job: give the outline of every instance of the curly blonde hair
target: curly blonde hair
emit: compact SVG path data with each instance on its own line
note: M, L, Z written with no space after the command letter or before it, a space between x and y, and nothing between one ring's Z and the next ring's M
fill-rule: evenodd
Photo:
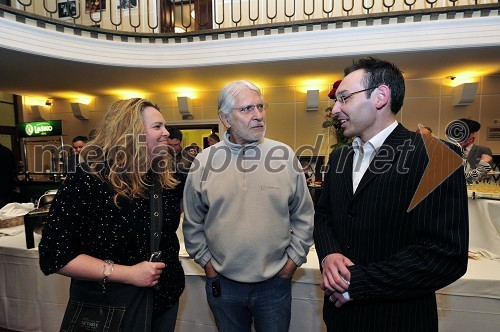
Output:
M148 182L145 176L153 161L150 157L145 142L145 129L142 113L146 107L152 107L159 110L157 106L145 99L137 98L121 100L111 104L95 133L95 137L84 147L81 154L90 171L102 180L107 182L113 187L115 194L113 198L116 205L119 197L130 199L147 196L149 188L152 184ZM163 166L161 172L152 172L163 188L173 188L180 182L173 177L173 162L170 154L162 154L159 158L155 157L155 165L161 162Z

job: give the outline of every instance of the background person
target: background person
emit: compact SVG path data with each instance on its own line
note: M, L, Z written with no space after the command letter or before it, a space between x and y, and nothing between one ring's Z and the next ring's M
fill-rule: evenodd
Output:
M173 127L170 127L166 129L169 131L170 135L167 140L168 144L173 150L175 156L176 156L182 152L182 145L183 136L182 131L177 128Z
M168 144L171 148L171 152L174 158L174 161L176 172L184 181L190 168L192 159L188 156L187 151L185 152L183 151L182 144L183 136L182 131L177 128L173 127L169 127L168 130L170 134L168 140Z
M337 115L346 136L355 138L351 146L344 146L331 154L322 194L316 207L314 236L315 246L322 269L323 281L321 285L325 292L323 315L328 331L342 332L391 331L438 331L438 324L435 291L455 281L465 273L467 267L468 227L467 196L462 170L458 169L409 212L408 209L429 161L422 135L409 131L396 121L395 117L403 105L405 86L402 73L395 65L379 59L367 58L355 62L345 70L346 75L338 87L333 112Z
M481 126L479 122L469 119L462 118L458 120L466 125L469 132L469 136L464 142L459 142L463 149L464 155L471 169L474 169L480 161L488 160L487 163L491 163L492 159L492 152L490 148L483 146L479 146L474 144ZM490 158L486 157L489 156Z
M66 171L67 173L71 173L75 172L76 168L76 166L83 160L80 160L80 154L83 148L87 142L88 141L87 137L83 136L77 136L72 139L72 148L69 155L67 160Z
M15 159L12 151L8 148L1 144L0 145L0 204L0 209L7 204L12 202L15 186L14 173L15 175Z
M107 281L111 284L119 283L142 287L160 286L154 292L153 331L174 331L179 298L184 288L184 273L178 258L179 242L176 233L180 218L180 202L183 188L170 172L153 172L151 168L157 165L152 158L167 147L168 132L165 127L165 120L157 107L147 100L135 98L116 102L110 106L91 145L85 150L84 154L96 153L100 157L108 159L96 158L78 166L75 173L69 175L52 204L39 247L41 269L46 275L58 273L72 278L72 284L84 280L91 281L97 285L101 285L105 269L110 273ZM150 254L150 211L149 188L155 179L162 185L163 213L163 223L160 246L162 253L160 262L149 262ZM146 135L147 154L139 144L138 135ZM167 169L172 166L171 156L163 154L161 158ZM126 136L134 136L133 143ZM126 316L126 320L136 320Z
M457 144L461 147L462 157L464 161L464 172L466 180L469 183L480 181L487 177L487 173L491 171L492 169L491 163L493 159L491 150L487 147L474 145L473 143L477 136L480 126L479 122L468 119L461 119L450 122L445 131L448 138L453 143Z
M314 171L311 166L310 162L305 160L301 160L300 163L307 183L314 183L315 179L315 176Z
M200 151L200 147L195 143L193 143L191 144L185 148L185 150L189 156L193 159L195 158Z
M313 206L300 165L291 148L279 142L264 138L266 126L266 108L259 88L246 80L227 84L220 92L218 102L219 117L227 130L223 142L199 154L196 159L198 167L188 174L184 196L184 208L185 214L183 228L186 248L191 257L204 268L207 277L206 286L207 298L219 331L249 331L253 320L257 331L288 331L291 311L291 279L297 267L306 262L308 250L312 244Z
M214 133L213 133L209 135L207 139L209 146L215 145L216 144L221 141L218 135Z
M87 142L88 141L87 137L83 136L77 136L73 138L72 143L72 148L73 154L78 156L83 148Z

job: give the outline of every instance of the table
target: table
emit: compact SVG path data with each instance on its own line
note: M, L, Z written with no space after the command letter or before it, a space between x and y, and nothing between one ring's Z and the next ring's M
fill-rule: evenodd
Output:
M498 331L500 326L500 262L481 258L477 260L469 259L469 263L467 272L463 277L452 284L436 292L438 309L439 327L439 332L463 332L467 331L482 332L487 332Z
M67 302L70 279L60 275L53 275L45 277L38 267L38 249L26 249L24 225L14 227L23 231L18 235L0 237L0 327L21 331L41 331L45 332L58 331ZM40 240L40 235L35 233L34 238L36 246Z
M469 250L475 252L481 252L485 255L489 255L489 258L495 258L500 259L500 200L480 199L475 199L469 198L468 200L470 233L469 238Z
M21 331L41 331L45 332L58 331L60 326L68 298L70 279L59 275L44 276L38 265L38 249L26 249L24 226L12 227L23 231L19 235L0 237L0 327ZM312 252L309 257L309 261L304 268L299 269L294 277L293 290L293 304L292 331L325 331L321 319L322 293L318 286L321 277L318 268L316 253ZM189 258L180 258L186 273L186 289L181 298L176 331L202 332L209 331L217 331L205 297L203 270ZM37 247L40 240L40 235L35 233L34 238Z
M439 332L460 332L464 331L485 332L497 331L500 324L500 262L480 258L476 260L469 260L468 272L460 279L437 292L439 327ZM326 331L322 318L323 295L318 286L321 280L321 276L317 267L318 262L315 251L308 255L308 262L296 272L293 279L292 290L292 313L290 331L302 332L307 331ZM186 289L181 298L180 307L176 328L176 332L217 332L205 295L205 281L202 276L203 270L191 260L183 258L182 262L186 275Z
M17 226L22 232L17 235L0 237L0 327L21 331L40 331L47 332L58 331L67 302L70 279L59 275L44 276L38 267L38 249L26 249L25 242L24 226ZM500 262L481 258L477 260L469 260L469 267L467 272L461 279L437 292L438 309L440 332L468 331L481 332L497 331L500 324ZM292 317L290 331L326 331L322 321L322 313L323 295L318 286L321 280L316 253L312 250L308 257L308 262L295 273L292 286ZM202 269L189 258L180 258L186 274L186 289L181 298L176 331L181 332L195 332L216 331L214 321L206 300L204 288L205 282ZM37 247L40 235L35 233L34 238Z

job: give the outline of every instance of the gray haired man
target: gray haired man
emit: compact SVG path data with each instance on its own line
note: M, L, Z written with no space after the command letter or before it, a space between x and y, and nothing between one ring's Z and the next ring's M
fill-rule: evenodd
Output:
M183 227L186 249L196 262L203 267L207 276L207 297L219 331L250 331L252 320L257 331L288 331L291 311L291 279L297 267L305 262L309 248L312 244L313 218L313 206L299 162L291 148L282 143L265 138L267 106L258 87L248 81L237 81L226 85L220 93L218 103L219 116L227 131L222 141L205 150L198 155L188 176L184 193L184 205L185 215Z

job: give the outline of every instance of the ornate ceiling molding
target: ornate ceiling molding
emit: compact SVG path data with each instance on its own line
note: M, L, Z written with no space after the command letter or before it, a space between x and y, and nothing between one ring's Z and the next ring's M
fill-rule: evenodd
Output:
M478 11L465 14L455 13L451 15L446 13L397 17L368 18L334 23L320 23L313 25L268 28L230 32L226 31L207 35L167 38L163 36L151 37L128 36L94 32L40 21L30 18L19 19L17 15L0 10L0 47L32 54L87 63L144 68L188 68L192 67L302 59L320 58L378 53L391 53L446 49L458 49L500 45L500 21L499 10Z

